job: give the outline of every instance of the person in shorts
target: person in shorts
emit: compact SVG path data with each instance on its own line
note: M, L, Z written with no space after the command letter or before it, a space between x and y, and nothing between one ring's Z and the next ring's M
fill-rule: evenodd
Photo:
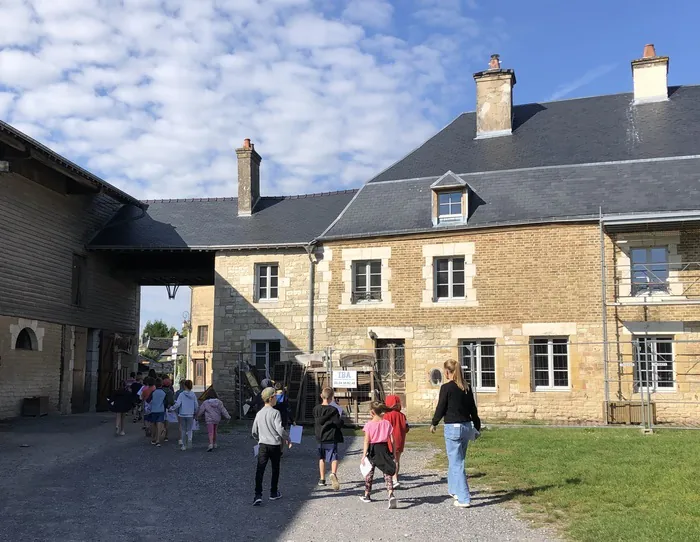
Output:
M340 486L337 474L338 466L338 445L344 441L342 430L343 422L337 409L329 403L333 402L334 394L332 388L326 387L321 392L322 404L314 407L313 414L314 418L315 434L318 444L320 476L318 486L325 486L326 462L331 464L330 480L334 490L339 490Z

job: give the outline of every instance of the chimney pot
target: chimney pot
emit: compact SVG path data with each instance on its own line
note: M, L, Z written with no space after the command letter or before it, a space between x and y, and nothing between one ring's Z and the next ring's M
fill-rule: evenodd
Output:
M249 138L245 138L247 139L244 139L243 148L247 149L251 148L251 141Z
M497 70L501 69L500 58L501 57L497 54L492 54L490 59L489 66L489 70Z
M651 58L656 57L655 47L654 44L646 44L644 48L643 54L643 58Z

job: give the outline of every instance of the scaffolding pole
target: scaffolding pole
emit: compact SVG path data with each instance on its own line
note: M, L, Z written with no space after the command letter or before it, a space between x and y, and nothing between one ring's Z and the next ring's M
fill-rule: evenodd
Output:
M610 400L609 393L609 378L608 339L607 316L607 291L606 268L605 235L603 222L602 207L599 207L599 214L600 244L601 272L602 315L603 358L604 370L605 422L608 425L609 419Z

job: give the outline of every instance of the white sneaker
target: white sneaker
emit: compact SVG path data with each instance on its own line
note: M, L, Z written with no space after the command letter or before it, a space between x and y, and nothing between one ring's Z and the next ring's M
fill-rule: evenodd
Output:
M209 452L213 451L214 447L213 445L209 445L207 449L208 453Z
M471 504L467 502L468 503L461 503L457 500L455 500L454 499L453 504L455 507L464 508L470 508L471 506Z
M213 446L215 450L216 449L218 448L218 444L215 443Z
M121 436L125 436L125 432L123 431L122 431L118 434Z
M183 440L181 439L178 440L178 445L181 446L183 446Z
M389 496L388 507L390 509L396 509L397 507L397 500L395 496L393 494L390 498Z
M181 451L186 451L186 447L183 445L181 445Z

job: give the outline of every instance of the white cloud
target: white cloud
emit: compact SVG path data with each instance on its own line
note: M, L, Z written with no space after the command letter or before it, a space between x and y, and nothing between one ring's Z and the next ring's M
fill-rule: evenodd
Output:
M391 21L394 9L392 5L388 1L382 0L351 0L343 12L343 16L348 20L371 27L377 27L381 28L387 26Z
M236 192L235 149L245 137L252 137L263 157L262 190L265 194L314 191L357 186L449 120L451 107L458 100L460 110L472 109L473 83L467 78L474 59L464 53L483 44L462 28L446 38L434 29L388 32L395 6L387 0L346 0L342 3L301 0L126 0L114 3L96 0L3 0L0 21L8 14L25 26L22 33L0 23L0 117L27 131L135 196L161 194L166 186L169 195L184 197L230 195ZM430 24L452 24L454 17L464 17L450 0L414 0L419 9L440 12Z

